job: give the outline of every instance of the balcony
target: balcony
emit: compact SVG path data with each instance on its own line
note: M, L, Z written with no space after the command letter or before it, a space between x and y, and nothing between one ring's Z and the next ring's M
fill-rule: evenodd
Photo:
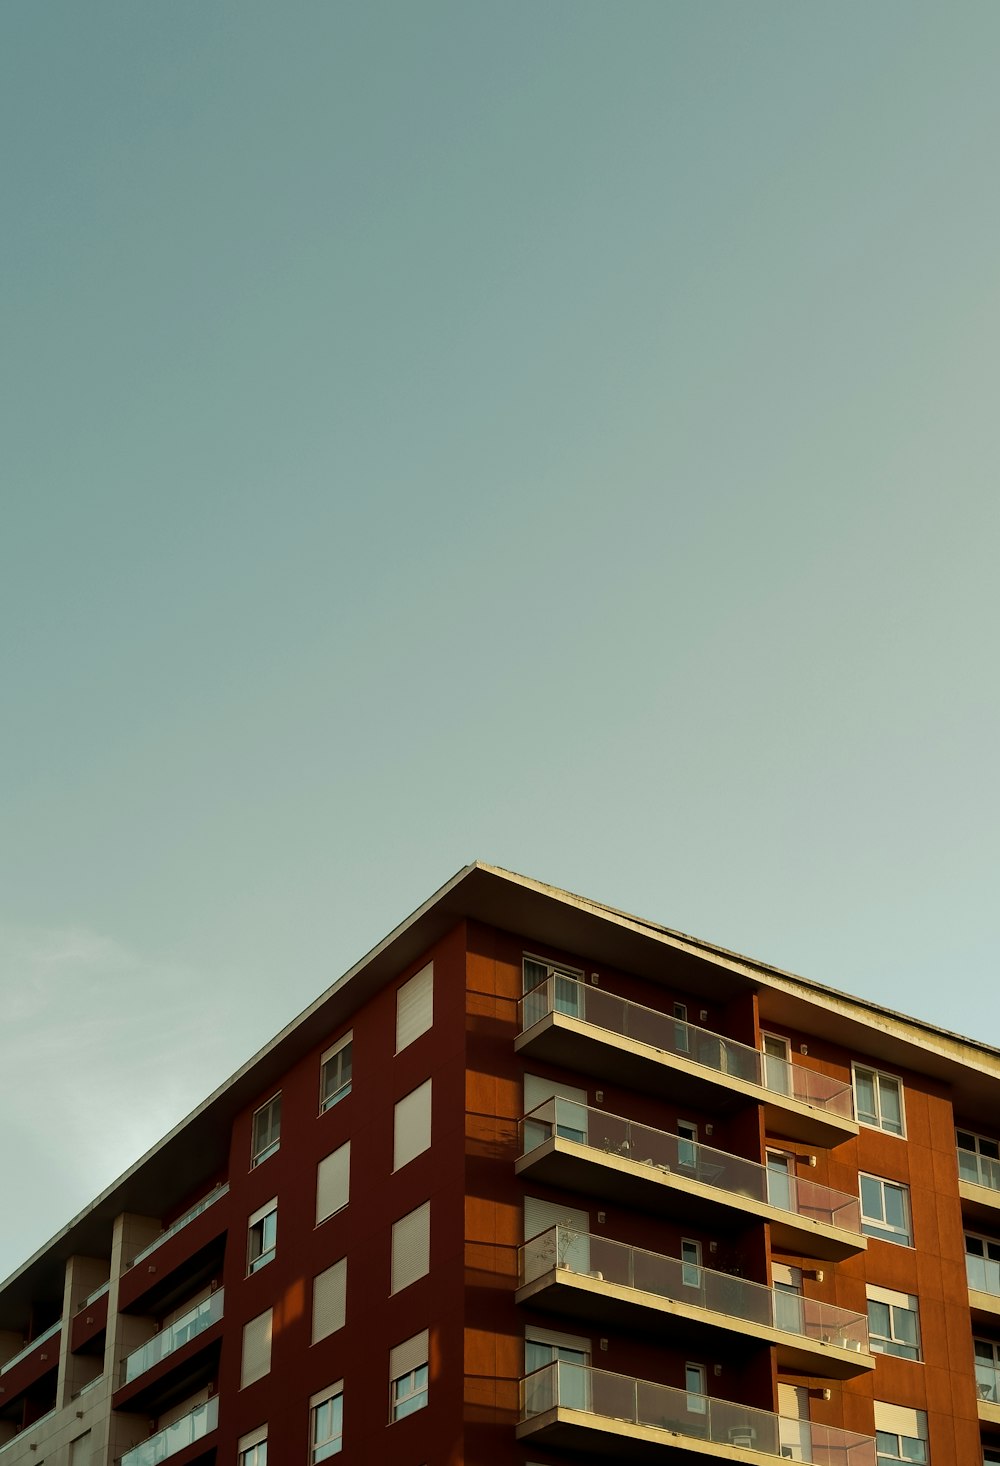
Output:
M609 1456L615 1460L662 1461L667 1451L677 1466L709 1460L738 1462L761 1466L761 1458L779 1460L791 1458L824 1466L876 1466L875 1439L832 1427L783 1417L752 1407L585 1366L559 1361L543 1367L522 1381L521 1423L517 1427L517 1439L541 1446Z
M672 1337L708 1344L717 1329L776 1347L779 1366L842 1380L874 1369L876 1362L869 1351L867 1317L833 1305L777 1290L686 1262L558 1225L532 1239L519 1250L520 1282L515 1301L567 1316L629 1329L642 1324L661 1338Z
M724 1109L742 1098L764 1104L768 1132L828 1148L858 1134L850 1084L763 1053L752 1047L595 988L555 972L520 1000L520 1034L515 1041L515 1051L633 1088L641 1087L659 1095L672 1094L704 1109Z
M224 1300L224 1290L220 1289L126 1357L122 1367L122 1384L128 1384L163 1360L206 1331L223 1316Z
M968 1132L956 1131L959 1189L964 1216L995 1224L997 1213L1000 1209L1000 1147L997 1142Z
M6 1373L28 1357L38 1347L59 1333L61 1328L61 1319L57 1321L22 1347L20 1351L0 1365L0 1376ZM55 1356L58 1361L58 1349Z
M991 1257L974 1255L967 1252L965 1257L970 1307L974 1319L993 1324L1000 1318L1000 1262Z
M515 1173L601 1199L658 1211L667 1208L672 1216L734 1229L755 1219L770 1223L772 1239L777 1247L817 1258L837 1260L866 1249L866 1239L861 1235L859 1198L783 1172L776 1173L755 1162L557 1096L544 1102L521 1121L521 1155Z
M216 1187L180 1217L168 1228L133 1257L129 1265L131 1267L144 1260L171 1238L193 1221L218 1200L227 1194L229 1190L228 1182Z
M118 1466L156 1466L207 1435L218 1426L218 1398L214 1397L206 1402L197 1406L186 1415L124 1453L118 1460Z

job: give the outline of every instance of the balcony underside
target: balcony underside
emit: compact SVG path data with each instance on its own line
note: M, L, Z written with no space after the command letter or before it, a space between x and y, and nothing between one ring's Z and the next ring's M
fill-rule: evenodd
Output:
M721 1330L754 1343L776 1347L779 1366L824 1378L845 1379L864 1374L875 1368L875 1357L858 1349L839 1347L763 1324L579 1274L559 1267L518 1289L515 1300L564 1317L649 1332L662 1339L683 1339L708 1348Z
M724 1190L679 1174L598 1150L560 1137L552 1137L516 1161L516 1173L558 1187L652 1212L734 1231L755 1220L770 1223L773 1244L782 1251L832 1261L866 1250L866 1238L856 1233L777 1208L752 1196Z
M702 1466L707 1461L722 1461L758 1466L765 1460L780 1460L779 1456L747 1448L698 1439L669 1429L641 1425L562 1407L556 1407L517 1425L517 1440L553 1449L622 1461L651 1462L669 1460L672 1466Z
M748 1101L764 1104L768 1133L826 1148L858 1135L858 1124L851 1118L830 1113L737 1076L591 1025L563 1013L551 1012L515 1040L515 1052L661 1096L682 1099L699 1108L720 1113Z
M959 1194L961 1199L962 1213L964 1218L995 1225L1000 1221L1000 1191L965 1180L959 1179Z

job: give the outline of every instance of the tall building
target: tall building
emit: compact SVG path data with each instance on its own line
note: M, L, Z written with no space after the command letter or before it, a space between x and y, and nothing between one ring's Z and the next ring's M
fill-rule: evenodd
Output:
M397 1466L554 1466L588 1458L657 1463L809 1461L826 1466L975 1466L1000 1459L1000 1052L564 891L479 864L466 867L0 1287L0 1466L190 1465L309 1466L332 1459Z

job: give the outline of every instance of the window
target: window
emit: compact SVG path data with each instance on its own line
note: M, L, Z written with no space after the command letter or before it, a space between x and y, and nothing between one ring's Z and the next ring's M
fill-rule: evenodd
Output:
M348 1205L350 1186L350 1141L349 1140L318 1163L317 1171L316 1208L316 1221L317 1225Z
M391 1259L391 1293L396 1294L429 1272L430 1218L430 1202L428 1201L395 1222L392 1228Z
M425 1082L396 1103L394 1111L394 1150L393 1168L396 1172L418 1155L429 1148L431 1143L431 1116L432 1082L428 1078Z
M274 1260L276 1249L277 1212L277 1198L273 1198L250 1217L248 1225L248 1273L254 1273Z
M762 1037L763 1061L763 1084L767 1089L780 1094L789 1094L791 1086L790 1082L791 1070L789 1041L784 1036L763 1032Z
M674 1032L675 1051L680 1054L689 1052L690 1044L690 1036L688 1026L688 1009L686 1003L676 1001L673 1005L673 1016L676 1021Z
M696 1167L697 1157L697 1140L698 1132L696 1124L683 1120L678 1120L676 1130L678 1137L678 1165L692 1169Z
M433 1021L433 966L432 962L407 981L403 983L397 991L396 1053L400 1052L422 1034L431 1028Z
M777 1328L796 1333L805 1332L802 1292L803 1288L803 1273L800 1267L773 1262L772 1267L772 1288L774 1296L774 1323Z
M281 1097L279 1092L253 1115L251 1167L258 1165L278 1150L280 1145Z
M860 1177L862 1231L865 1235L908 1246L912 1245L908 1195L908 1189L905 1185L862 1173Z
M269 1308L244 1326L242 1341L241 1389L270 1373L271 1360L272 1310Z
M343 1380L319 1392L310 1398L310 1412L311 1466L326 1460L342 1451L343 1435Z
M770 1205L785 1210L796 1210L796 1180L794 1168L795 1158L792 1154L774 1150L767 1150L766 1157L767 1198Z
M321 1064L320 1097L320 1113L325 1112L350 1094L352 1082L352 1059L353 1035L350 1031L322 1055Z
M925 1412L882 1402L875 1400L876 1452L878 1466L888 1466L897 1462L924 1464L928 1462L927 1439L927 1417Z
M985 1237L965 1233L966 1267L968 1285L970 1289L989 1293L995 1296L1000 1296L1000 1243Z
M263 1425L239 1439L237 1447L237 1460L238 1466L266 1466L267 1460L267 1425Z
M920 1344L918 1310L918 1301L916 1296L869 1285L867 1289L870 1350L913 1360L920 1359Z
M681 1273L683 1286L700 1288L702 1280L701 1267L701 1245L699 1241L688 1239L682 1239L681 1246L681 1256L682 1266Z
M424 1331L392 1349L390 1353L390 1421L394 1422L425 1407L428 1402L429 1375L428 1366L428 1330Z
M583 1144L587 1144L587 1090L527 1073L524 1076L524 1108L526 1116L543 1106L536 1118L526 1119L524 1126L524 1151L528 1151L551 1137L554 1131L559 1137Z
M312 1344L345 1327L346 1314L347 1260L345 1256L313 1279Z
M1000 1346L992 1341L976 1338L974 1342L976 1382L978 1398L995 1404L1000 1402Z
M92 1438L90 1430L77 1437L70 1442L69 1460L69 1466L90 1466L93 1459L92 1452Z
M706 1371L703 1365L688 1363L685 1366L685 1389L687 1393L686 1407L689 1412L704 1415L707 1411L706 1386Z
M588 1408L590 1351L589 1341L585 1338L562 1334L530 1326L525 1332L525 1394L526 1404L548 1408L544 1401L553 1401L567 1408L584 1409ZM541 1370L546 1371L532 1381L531 1376ZM545 1369L553 1363L559 1366L557 1370Z
M991 1188L1000 1190L1000 1146L997 1141L968 1132L956 1131L960 1179Z
M893 1076L855 1064L853 1068L855 1103L857 1118L861 1124L900 1136L904 1135L902 1088L900 1080Z
M523 960L523 990L526 995L536 993L536 1001L525 1006L525 1029L552 1011L583 1018L584 1014L585 993L582 971L536 958L525 956Z

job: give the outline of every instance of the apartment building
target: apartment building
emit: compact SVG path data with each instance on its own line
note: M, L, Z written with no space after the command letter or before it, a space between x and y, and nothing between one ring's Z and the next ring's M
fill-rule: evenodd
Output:
M1000 1459L1000 1052L564 891L480 864L466 867L0 1287L0 1466L312 1465L332 1459L397 1466L551 1466L591 1459L663 1463L808 1461L828 1466L976 1466Z

